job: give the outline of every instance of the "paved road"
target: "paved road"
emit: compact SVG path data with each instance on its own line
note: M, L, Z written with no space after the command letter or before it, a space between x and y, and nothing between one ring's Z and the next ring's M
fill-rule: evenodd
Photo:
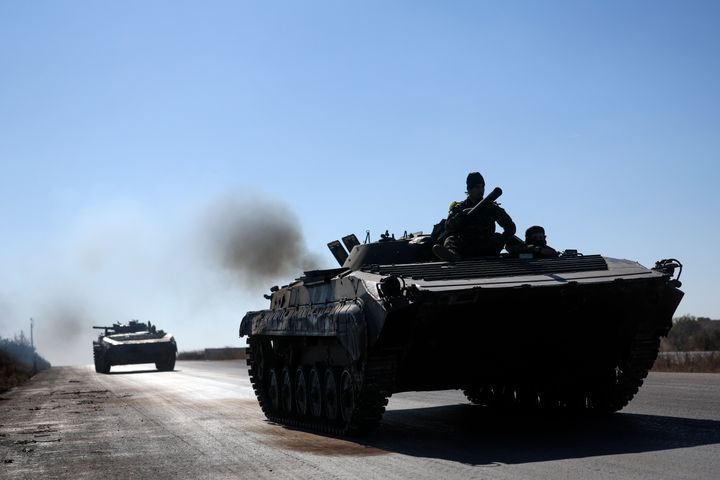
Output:
M492 416L466 402L460 391L399 394L392 398L380 429L365 439L339 439L285 428L266 422L256 403L242 362L221 362L178 362L175 372L159 372L133 367L115 367L110 375L95 374L90 367L61 367L42 373L22 387L0 396L0 478L134 479L223 478L323 479L328 478L410 478L414 480L446 478L519 479L557 478L716 479L720 470L720 375L652 373L637 398L622 412L605 419L557 421Z

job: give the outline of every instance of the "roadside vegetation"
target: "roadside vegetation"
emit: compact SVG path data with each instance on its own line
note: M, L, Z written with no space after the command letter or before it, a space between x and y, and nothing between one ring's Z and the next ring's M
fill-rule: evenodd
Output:
M205 360L205 350L191 350L189 351L182 351L178 352L177 356L177 360Z
M50 368L50 363L42 357L38 355L23 332L11 339L5 339L0 336L0 392L5 391L27 380L39 371Z
M683 316L674 319L672 328L667 337L661 340L660 353L653 367L653 371L720 373L720 320L712 320L706 317Z
M661 351L674 352L720 351L720 320L712 320L706 317L683 316L674 319L673 326L668 335L661 343Z

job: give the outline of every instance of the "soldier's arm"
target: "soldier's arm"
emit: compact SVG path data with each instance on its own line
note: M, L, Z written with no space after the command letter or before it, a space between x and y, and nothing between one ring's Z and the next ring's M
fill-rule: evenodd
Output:
M559 256L559 252L557 252L554 248L547 246L545 246L540 248L540 252L543 256L548 257L555 257Z
M503 208L496 204L494 204L495 210L494 214L495 220L503 229L503 235L507 238L512 237L516 232L516 226L512 219Z

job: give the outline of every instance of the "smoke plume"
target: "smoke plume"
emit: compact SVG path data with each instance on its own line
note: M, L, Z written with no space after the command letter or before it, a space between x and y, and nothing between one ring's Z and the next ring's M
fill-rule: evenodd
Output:
M46 333L51 338L61 346L60 348L67 348L68 344L76 340L81 332L84 338L88 337L89 330L92 325L92 319L83 305L82 301L54 300L45 304L44 308L40 310L39 314L43 321ZM84 343L82 347L88 347Z
M299 221L287 205L260 194L236 195L197 199L170 212L161 211L154 206L130 201L93 205L67 219L60 231L48 233L46 240L13 256L15 264L6 264L6 270L21 274L0 278L0 336L11 337L22 330L29 336L29 317L35 320L35 342L38 352L55 365L86 364L92 361L92 339L98 335L91 327L136 319L152 322L164 330L174 333L182 350L244 344L237 334L240 320L245 312L266 307L267 301L259 294L275 283L288 282L306 270L317 268L318 261L306 248Z
M87 302L79 298L71 299L48 298L37 312L36 329L37 336L36 341L38 352L43 355L52 359L52 363L56 365L66 365L76 363L78 351L84 353L86 358L90 358L91 344L94 332L91 328L93 319L87 307Z
M212 255L219 264L232 272L244 283L249 285L267 282L282 276L297 274L304 270L318 269L319 258L307 250L298 220L285 204L265 198L254 198L234 196L227 196L211 206L208 215L207 233Z

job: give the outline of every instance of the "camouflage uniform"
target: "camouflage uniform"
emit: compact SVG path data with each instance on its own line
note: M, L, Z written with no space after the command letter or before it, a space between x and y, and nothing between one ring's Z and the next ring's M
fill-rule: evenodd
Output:
M483 211L476 214L472 217L467 217L462 211L473 207L476 203L469 198L461 202L453 202L450 207L450 211L445 226L448 235L443 244L448 250L462 257L491 256L499 255L507 240L513 237L516 231L516 227L510 216L497 203L493 202ZM503 234L494 233L496 223L504 229Z

